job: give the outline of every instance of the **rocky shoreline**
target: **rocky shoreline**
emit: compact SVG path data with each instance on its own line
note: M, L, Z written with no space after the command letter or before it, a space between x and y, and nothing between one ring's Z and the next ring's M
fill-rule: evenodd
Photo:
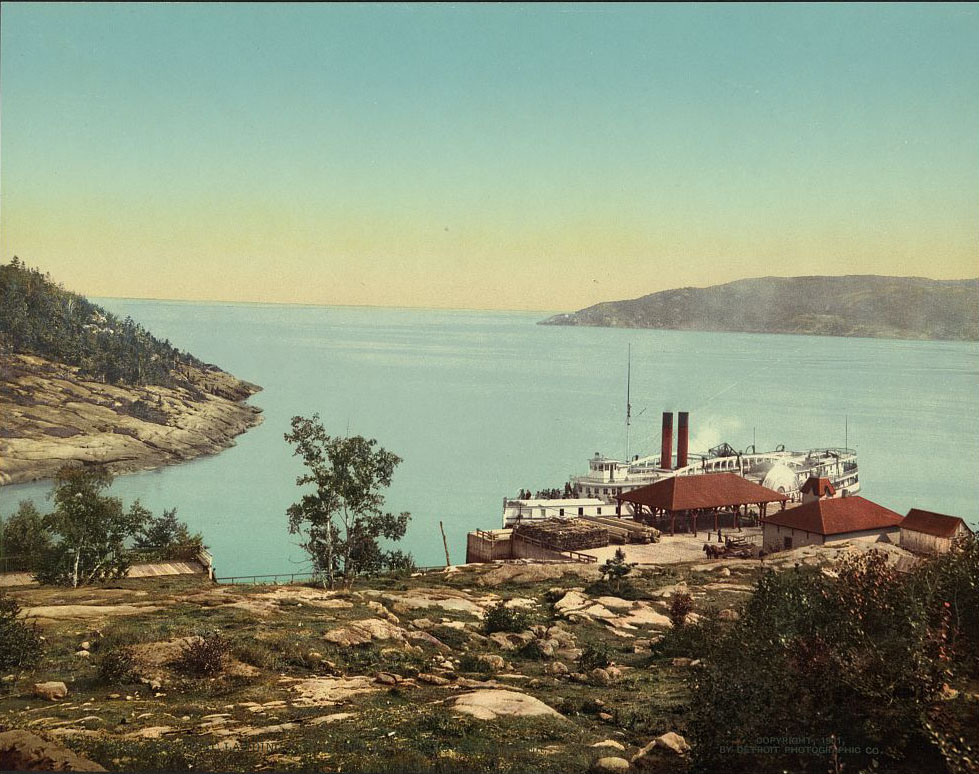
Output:
M60 467L71 462L104 463L115 473L152 469L215 453L234 445L234 438L262 422L261 409L243 402L261 389L214 367L181 366L180 380L192 387L177 387L113 385L81 378L77 368L34 356L18 354L4 354L0 356L0 486L52 478Z

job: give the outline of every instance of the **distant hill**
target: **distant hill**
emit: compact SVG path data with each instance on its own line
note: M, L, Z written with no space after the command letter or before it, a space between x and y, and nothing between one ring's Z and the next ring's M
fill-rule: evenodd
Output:
M869 275L844 276L778 277L751 278L705 288L684 288L662 291L631 300L605 302L571 313L555 315L539 324L840 336L979 341L979 279L949 280Z

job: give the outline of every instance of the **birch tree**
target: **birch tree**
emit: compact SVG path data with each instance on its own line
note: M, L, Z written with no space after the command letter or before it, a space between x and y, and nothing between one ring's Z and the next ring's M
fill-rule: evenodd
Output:
M51 583L75 587L126 575L129 565L125 550L125 541L135 535L151 514L137 500L126 510L121 500L104 494L112 480L112 475L102 467L76 467L66 466L57 473L53 495L55 510L45 517L45 527L55 540L35 574L40 583Z
M295 480L299 487L313 487L287 509L290 532L304 536L303 548L310 554L315 571L323 574L326 584L331 588L341 581L349 586L358 574L370 574L405 561L405 556L398 551L383 551L378 540L400 540L405 534L410 516L406 511L396 515L384 510L385 499L382 490L390 486L394 470L401 460L397 455L377 446L377 440L360 437L334 437L327 434L317 413L310 418L295 416L291 421L292 432L283 436L294 448L293 454L302 458L307 471Z

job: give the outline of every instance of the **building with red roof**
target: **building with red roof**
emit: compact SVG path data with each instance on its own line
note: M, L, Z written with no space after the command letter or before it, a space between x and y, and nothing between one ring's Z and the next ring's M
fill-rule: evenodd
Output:
M962 518L918 509L911 509L901 524L900 537L900 547L918 553L940 554L948 552L956 539L966 538L974 534Z
M829 478L811 476L802 486L800 490L802 497L802 502L805 503L815 499L819 499L836 496L836 490L831 482Z
M675 476L616 495L621 510L622 503L631 504L635 520L650 523L662 522L669 518L671 533L675 533L677 516L688 523L696 534L697 517L712 516L717 530L719 515L731 514L736 526L742 507L746 516L749 506L756 506L763 516L769 503L778 502L783 506L789 498L784 494L769 489L733 473L724 472L706 474Z
M899 514L860 496L814 499L799 506L763 518L763 546L766 551L788 550L806 545L821 545L852 540L898 542L903 517Z

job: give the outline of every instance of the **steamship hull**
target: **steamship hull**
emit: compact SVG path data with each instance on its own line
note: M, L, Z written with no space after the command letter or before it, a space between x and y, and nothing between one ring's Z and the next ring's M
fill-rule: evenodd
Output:
M571 482L576 498L596 498L608 503L614 503L620 494L674 476L707 474L719 472L735 473L775 491L785 494L796 501L801 499L800 489L809 477L828 479L835 490L833 497L841 497L856 494L860 489L857 455L853 449L841 447L814 448L802 451L789 451L780 446L771 451L759 452L754 449L739 451L725 443L701 453L689 453L688 448L689 415L684 411L679 414L675 465L673 458L673 413L664 412L660 454L623 460L606 457L598 453L588 461L588 474L571 478Z

